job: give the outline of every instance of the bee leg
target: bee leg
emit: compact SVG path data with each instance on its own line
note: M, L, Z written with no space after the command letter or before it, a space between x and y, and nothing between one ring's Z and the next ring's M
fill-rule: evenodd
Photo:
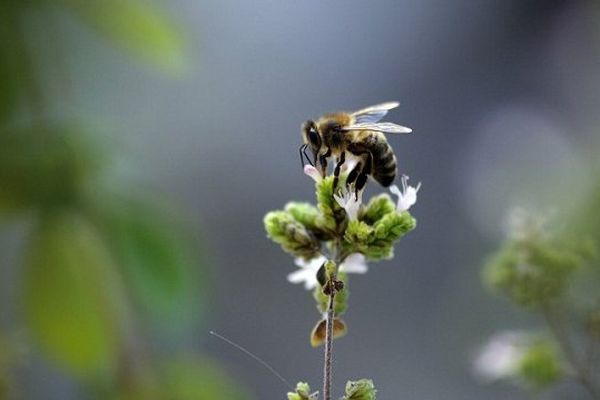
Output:
M327 158L331 156L331 149L328 149L327 152L320 156L319 157L319 162L321 166L321 172L323 177L325 177L327 170Z
M321 173L323 177L326 175L327 167L327 159L325 155L321 155L320 157L319 155L319 161L321 168Z
M310 159L310 157L306 154L307 144L303 144L299 149L300 159L301 160L302 168L304 168L305 164L305 159L311 166L315 166L314 165Z
M371 173L372 169L373 157L370 151L367 155L367 159L364 167L361 171L357 178L355 186L355 200L358 200L358 193L363 189L366 184L368 176Z
M359 161L349 174L346 181L346 186L349 186L356 181L357 178L362 167L361 161L360 163Z
M341 170L341 166L344 164L345 160L345 152L342 152L334 170L334 175L333 188L334 192L336 188L338 183L339 175Z

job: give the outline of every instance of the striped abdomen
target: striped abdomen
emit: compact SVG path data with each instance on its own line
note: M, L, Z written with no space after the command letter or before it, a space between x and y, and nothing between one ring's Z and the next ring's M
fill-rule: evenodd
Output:
M372 156L372 164L369 172L375 180L383 186L387 187L391 185L395 178L397 170L396 158L391 147L382 133L370 131L361 131L356 133L353 139L352 144L348 146L348 150L357 155L367 155L369 152Z

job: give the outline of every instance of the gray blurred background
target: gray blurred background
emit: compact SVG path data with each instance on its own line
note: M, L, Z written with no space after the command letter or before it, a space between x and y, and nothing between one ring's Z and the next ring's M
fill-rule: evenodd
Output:
M423 185L413 212L419 227L400 242L393 261L374 264L366 276L350 276L349 335L335 343L334 386L340 388L347 378L373 377L382 399L518 399L525 395L508 385L482 386L470 372L472 354L496 329L532 327L540 322L486 293L480 282L481 261L503 236L502 218L515 202L577 205L572 194L584 192L598 138L596 127L600 103L599 8L593 1L354 1L251 2L175 0L167 4L188 37L188 67L180 76L160 75L151 68L141 68L69 19L63 25L71 51L64 59L69 68L70 96L61 96L61 88L53 86L52 71L47 71L48 88L57 95L56 112L102 118L120 134L118 145L128 157L116 168L175 198L196 228L199 244L210 261L210 299L207 319L184 338L186 344L222 361L228 372L258 399L282 399L287 388L250 358L207 334L210 328L247 347L292 381L305 380L317 388L321 386L322 350L309 348L309 332L318 317L311 294L285 280L294 267L291 259L265 237L261 217L291 200L313 201L313 183L301 173L297 153L300 123L328 111L352 110L384 101L397 100L402 103L387 119L413 128L414 135L389 138L399 160L400 171ZM44 361L34 360L25 378L37 382L29 398L79 398L78 390ZM10 250L15 248L15 234L3 231L1 285L8 291ZM547 195L559 185L564 198ZM367 195L382 191L370 183Z

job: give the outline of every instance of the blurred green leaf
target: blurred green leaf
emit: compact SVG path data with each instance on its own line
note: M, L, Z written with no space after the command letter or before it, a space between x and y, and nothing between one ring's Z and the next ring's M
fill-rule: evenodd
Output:
M21 77L18 67L18 57L16 45L14 24L15 26L14 16L12 12L12 7L4 1L0 3L0 124L8 119L15 109L18 102L19 92L19 81Z
M91 180L98 166L97 148L86 141L90 138L83 134L81 127L65 125L57 126L14 129L0 131L0 211L15 211L34 207L45 208L45 209L72 204L78 201L85 185Z
M245 400L251 397L235 382L212 360L203 359L202 361L185 360L173 362L167 365L164 372L164 377L166 384L167 400L214 400L218 399L237 400Z
M115 281L115 268L105 246L88 221L73 213L65 213L45 216L28 249L24 280L25 311L31 332L44 352L51 358L77 375L84 376L110 371L116 362L119 343L119 331L115 305L120 298Z
M184 234L182 227L170 221L165 214L165 208L152 205L149 201L144 202L121 198L113 200L101 210L98 221L120 265L137 304L147 316L154 318L164 326L170 327L173 322L188 322L196 320L200 313L199 308L202 304L201 294L198 290L198 267L190 248L192 243Z
M562 369L555 346L551 343L542 341L532 345L528 348L519 364L519 375L526 383L540 389L548 386L554 383L561 377Z
M171 71L181 71L184 66L184 60L183 39L181 33L163 10L158 9L152 2L140 0L60 0L86 23L106 38L130 53L135 55L158 66Z

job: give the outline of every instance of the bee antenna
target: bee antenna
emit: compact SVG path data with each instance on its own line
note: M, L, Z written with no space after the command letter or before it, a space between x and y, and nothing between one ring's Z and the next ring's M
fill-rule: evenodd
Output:
M209 334L223 341L241 351L256 361L268 370L274 375L292 391L296 390L287 380L265 361L251 352L240 345L214 331L210 330Z

